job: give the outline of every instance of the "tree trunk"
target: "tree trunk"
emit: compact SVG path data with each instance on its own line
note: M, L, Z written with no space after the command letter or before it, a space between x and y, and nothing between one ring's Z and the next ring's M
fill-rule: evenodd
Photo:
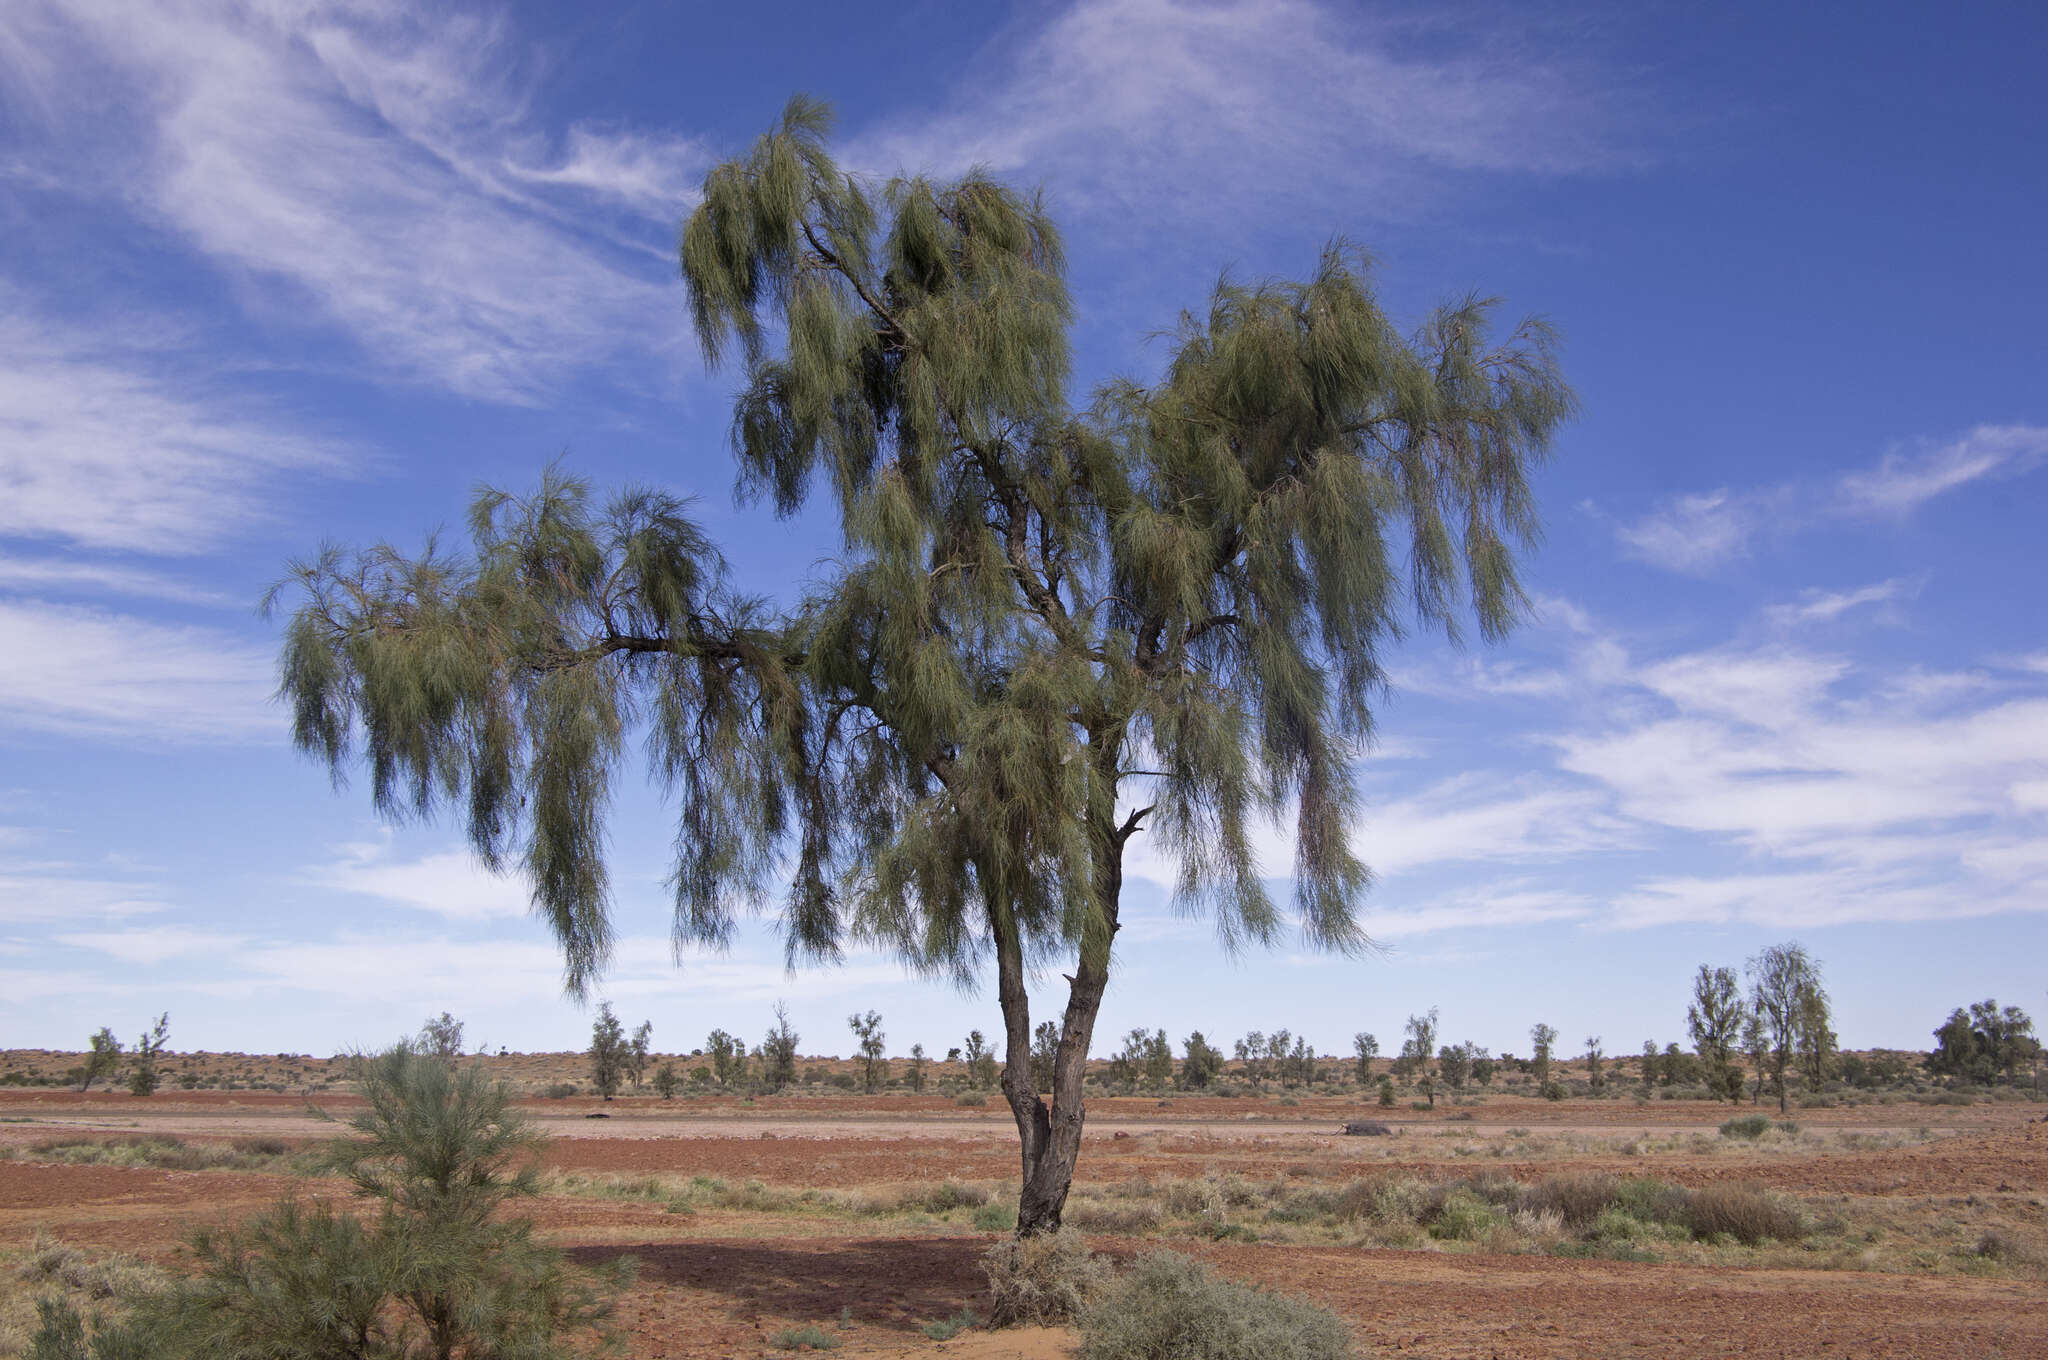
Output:
M1031 1068L1031 1024L1022 943L1016 924L1005 908L992 905L988 911L998 959L999 996L1006 1030L1006 1058L1001 1084L1016 1121L1020 1139L1021 1183L1016 1232L1020 1239L1058 1231L1077 1163L1085 1117L1083 1094L1086 1064L1098 1011L1106 991L1121 882L1121 838L1111 837L1097 856L1095 887L1101 907L1085 932L1062 1021L1048 1101L1037 1091Z

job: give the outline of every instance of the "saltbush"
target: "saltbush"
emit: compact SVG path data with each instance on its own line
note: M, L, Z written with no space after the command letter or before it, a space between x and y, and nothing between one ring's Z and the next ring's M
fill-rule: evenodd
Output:
M1686 1207L1686 1224L1695 1235L1705 1240L1724 1235L1751 1247L1769 1239L1793 1241L1805 1236L1805 1224L1797 1209L1774 1199L1756 1189L1744 1186L1714 1185L1693 1192Z
M1297 1298L1270 1293L1218 1277L1203 1265L1175 1253L1163 1252L1142 1257L1083 1314L1081 1360L1347 1360L1355 1354L1348 1326L1332 1312Z
M1720 1125L1719 1130L1722 1137L1754 1140L1759 1139L1770 1129L1772 1121L1763 1114L1751 1114L1732 1118Z
M1079 1319L1109 1278L1106 1265L1092 1254L1077 1231L1066 1227L1057 1232L996 1243L981 1257L991 1293L991 1323L998 1327L1021 1325L1063 1325Z

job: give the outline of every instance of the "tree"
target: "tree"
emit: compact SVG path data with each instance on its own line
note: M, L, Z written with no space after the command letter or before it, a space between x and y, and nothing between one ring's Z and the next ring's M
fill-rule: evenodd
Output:
M1751 1009L1761 1025L1766 1045L1762 1056L1778 1098L1781 1114L1789 1110L1786 1074L1796 1054L1809 1047L1831 1046L1831 1034L1824 1042L1814 1028L1826 1030L1827 1002L1818 965L1797 942L1767 947L1745 965L1751 984Z
M1379 1045L1375 1036L1368 1032L1360 1032L1354 1035L1354 1049L1358 1084L1362 1090L1372 1081L1372 1064L1379 1054Z
M1473 1080L1483 1086L1490 1086L1497 1071L1497 1064L1494 1058L1482 1047L1476 1044L1467 1044L1470 1054L1470 1064Z
M664 1100L672 1100L682 1083L682 1078L672 1063L664 1062L655 1073L653 1084L658 1096Z
M1468 1080L1470 1069L1470 1053L1465 1045L1445 1045L1438 1052L1438 1068L1444 1082L1451 1090L1462 1090Z
M1541 1090L1549 1086L1551 1079L1551 1066L1553 1051L1558 1035L1555 1028L1539 1022L1530 1031L1532 1047L1531 1069L1537 1087Z
M1179 1081L1184 1089L1203 1090L1210 1087L1223 1069L1224 1057L1221 1051L1208 1043L1200 1031L1193 1031L1183 1042L1183 1058L1180 1069Z
M324 1149L325 1168L346 1174L358 1195L378 1203L376 1215L356 1215L318 1198L308 1202L289 1197L244 1225L201 1232L191 1243L197 1269L140 1298L121 1319L102 1322L88 1349L80 1320L57 1307L30 1354L114 1360L214 1360L218 1357L359 1357L363 1360L442 1360L453 1356L558 1358L595 1353L579 1343L610 1341L611 1293L631 1279L630 1259L607 1271L586 1271L534 1237L532 1222L505 1216L505 1206L538 1190L535 1159L544 1141L510 1103L509 1091L475 1065L459 1066L405 1043L356 1067L366 1111L350 1122L351 1135ZM52 1348L69 1322L70 1346Z
M1059 1027L1049 1020L1040 1022L1034 1031L1032 1051L1033 1079L1038 1089L1048 1089L1053 1078L1057 1056L1059 1037Z
M429 1019L423 1023L416 1042L418 1052L445 1061L453 1061L462 1055L464 1024L445 1010L437 1017Z
M925 1071L927 1063L927 1057L920 1043L915 1043L911 1046L907 1078L911 1090L915 1093L922 1093L926 1082Z
M1154 1032L1146 1046L1143 1060L1145 1081L1152 1089L1162 1091L1173 1084L1175 1073L1175 1064L1171 1044L1162 1028Z
M132 1052L128 1086L131 1094L140 1097L153 1096L160 1084L159 1059L167 1045L167 1012L157 1018L152 1028L139 1038Z
M863 1090L871 1095L878 1090L882 1079L886 1074L886 1063L884 1059L884 1033L881 1028L882 1017L873 1009L863 1014L857 1013L848 1017L849 1026L857 1041L857 1051L863 1065Z
M1817 982L1804 990L1800 998L1795 1045L1797 1061L1808 1090L1819 1091L1833 1065L1837 1037L1831 1026L1829 998Z
M650 1058L652 1021L644 1021L632 1031L624 1057L624 1064L631 1076L635 1090L640 1089L644 1072Z
M1366 871L1351 850L1352 761L1408 619L1457 637L1469 612L1488 641L1510 632L1526 606L1516 561L1538 527L1527 474L1573 407L1546 326L1528 322L1493 343L1493 303L1472 298L1438 310L1406 337L1378 304L1361 254L1333 245L1303 283L1224 283L1183 322L1159 381L1109 383L1083 411L1069 401L1071 305L1058 233L1040 204L985 177L895 180L879 194L832 162L823 107L799 98L747 156L712 169L681 237L681 267L696 334L714 366L736 352L747 368L732 427L742 492L791 517L829 500L843 532L834 564L785 615L729 588L716 553L674 498L634 491L595 511L585 486L557 473L523 501L487 493L473 512L474 558L332 553L297 567L281 672L298 743L340 769L363 733L378 807L428 812L444 800L467 811L472 842L490 864L523 862L579 990L599 974L612 944L602 818L635 713L647 715L654 767L678 794L677 936L718 942L785 861L791 869L783 923L791 959L834 959L850 929L892 944L914 970L968 982L992 959L1020 1157L1019 1235L1057 1228L1081 1142L1085 1069L1116 950L1126 850L1143 833L1179 862L1182 900L1210 911L1226 949L1275 941L1291 913L1311 947L1356 952ZM1053 1084L1032 1080L1028 972L1054 956L1070 962ZM1270 899L1253 837L1283 809L1295 819L1292 913Z
M1601 1036L1589 1036L1586 1042L1585 1061L1589 1088L1596 1092L1605 1088L1604 1056Z
M707 1038L705 1052L710 1057L713 1074L719 1085L728 1088L745 1079L748 1065L747 1052L744 1043L721 1029L714 1029Z
M101 1077L112 1078L119 1069L123 1046L108 1027L103 1027L89 1039L89 1049L81 1073L80 1093L89 1091L93 1083Z
M593 1085L606 1101L612 1101L618 1090L631 1059L630 1045L609 1003L602 1003L594 1023L588 1054Z
M1142 1028L1134 1028L1125 1035L1121 1047L1111 1058L1110 1075L1112 1083L1128 1092L1134 1090L1143 1073L1151 1037L1150 1032Z
M996 1083L997 1067L993 1051L980 1030L972 1030L966 1040L965 1059L971 1084L978 1088L985 1088Z
M1254 1030L1234 1043L1234 1056L1239 1063L1241 1076L1255 1088L1261 1087L1266 1073L1267 1055L1267 1041L1264 1032Z
M1927 1068L1936 1075L1984 1085L2000 1079L2013 1080L2021 1066L2031 1062L2041 1051L2034 1034L2034 1023L2020 1007L2008 1005L2001 1009L1993 998L1953 1011L1944 1024L1933 1033L1937 1043L1927 1060Z
M774 1009L776 1024L767 1033L758 1049L762 1062L762 1077L771 1090L780 1092L797 1078L796 1061L799 1036L790 1023L784 1003L778 1001Z
M1660 1053L1654 1039L1644 1041L1640 1064L1640 1078L1642 1087L1646 1092L1651 1090L1656 1086L1661 1065Z
M1435 1050L1435 1041L1438 1025L1438 1010L1433 1006L1424 1016L1410 1015L1405 1023L1406 1037L1402 1054L1434 1108L1435 1086L1431 1068Z
M1753 1080L1751 1091L1752 1105L1758 1104L1767 1079L1771 1053L1771 1039L1761 1015L1753 1006L1745 1007L1742 1035L1742 1045L1749 1064Z
M1688 1024L1697 1056L1705 1066L1708 1087L1715 1097L1739 1104L1743 1081L1733 1059L1740 1041L1743 1010L1737 977L1733 969L1702 964L1694 978L1692 1003L1688 1009Z

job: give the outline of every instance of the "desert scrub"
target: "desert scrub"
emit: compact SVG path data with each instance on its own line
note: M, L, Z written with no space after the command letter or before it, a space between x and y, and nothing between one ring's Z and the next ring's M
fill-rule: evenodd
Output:
M1270 1293L1219 1277L1201 1264L1175 1253L1162 1252L1143 1257L1101 1293L1081 1317L1081 1360L1345 1360L1356 1355L1348 1326L1332 1312L1297 1298Z
M1108 1281L1108 1268L1086 1246L1079 1233L1068 1227L1053 1233L999 1242L983 1253L982 1262L991 1293L991 1323L998 1327L1021 1325L1063 1325L1079 1319Z
M77 1165L94 1165L186 1171L211 1170L272 1170L303 1169L304 1164L281 1139L245 1138L226 1143L189 1143L177 1137L160 1135L134 1135L108 1138L75 1137L44 1140L28 1147L26 1159Z

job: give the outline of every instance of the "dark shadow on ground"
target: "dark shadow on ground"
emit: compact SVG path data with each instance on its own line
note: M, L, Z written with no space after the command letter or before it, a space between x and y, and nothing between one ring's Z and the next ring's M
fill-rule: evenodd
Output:
M732 1298L734 1316L748 1321L767 1315L830 1321L848 1309L854 1321L907 1331L970 1306L986 1312L986 1280L979 1262L988 1240L974 1236L918 1239L878 1239L822 1244L817 1248L709 1241L570 1248L569 1256L588 1266L628 1255L638 1258L640 1283L708 1291Z

